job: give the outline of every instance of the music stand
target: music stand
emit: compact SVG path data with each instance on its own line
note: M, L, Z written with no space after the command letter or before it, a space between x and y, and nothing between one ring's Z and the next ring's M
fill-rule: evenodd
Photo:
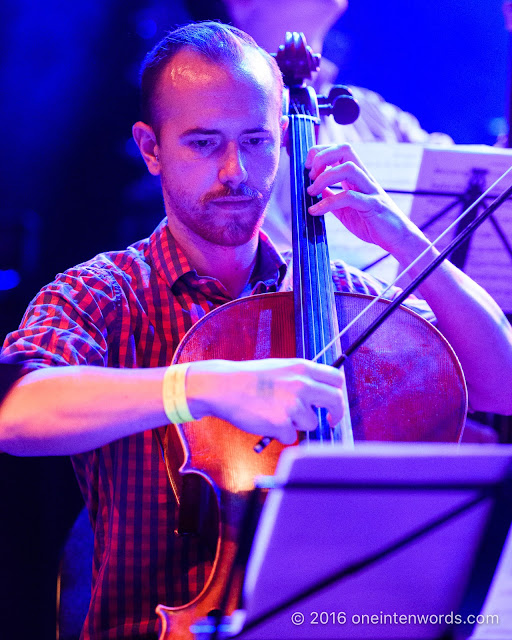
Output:
M259 523L246 574L244 590L245 621L238 637L243 640L266 640L367 638L396 640L400 638L429 639L470 637L472 624L457 624L456 614L464 618L479 614L512 519L511 478L512 445L477 445L358 443L354 451L339 445L288 448L282 455Z
M442 147L402 144L359 143L352 146L371 173L402 209L432 241L464 210L471 204L512 165L512 151L479 145L457 145ZM505 312L512 312L512 202L507 202L480 227L475 235L451 255L450 260L487 290ZM338 221L326 218L331 258L343 258L346 262L387 281L393 280L397 272L397 262L378 247L364 243L342 229ZM470 215L464 219L453 232L437 245L440 250L444 249L457 232L471 221ZM508 180L496 187L490 197L480 203L483 209L512 181L510 175ZM473 217L479 212L475 206ZM405 287L402 280L398 286Z

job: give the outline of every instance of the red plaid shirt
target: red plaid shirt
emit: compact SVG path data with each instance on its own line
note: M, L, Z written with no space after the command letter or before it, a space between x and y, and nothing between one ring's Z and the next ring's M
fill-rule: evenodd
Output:
M41 367L71 365L90 365L116 367L158 367L170 364L175 350L187 330L213 308L228 302L231 298L219 281L210 277L198 277L173 239L164 220L149 239L138 242L124 251L105 253L58 276L54 282L43 288L29 306L20 329L7 336L2 355L25 363L25 372ZM95 540L91 605L81 638L115 639L145 636L156 637L157 623L155 608L157 604L177 605L190 601L203 586L210 562L205 550L194 537L176 537L177 510L158 443L166 429L162 426L117 441L88 453L72 456L75 471L90 514ZM260 240L257 264L246 293L253 294L290 289L286 263L262 233ZM334 275L336 289L376 294L382 289L379 281L337 264Z

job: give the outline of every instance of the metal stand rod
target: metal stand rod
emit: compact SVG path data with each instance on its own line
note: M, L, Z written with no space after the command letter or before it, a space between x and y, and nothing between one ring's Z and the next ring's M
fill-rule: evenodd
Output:
M512 185L496 198L486 210L476 218L456 237L452 241L403 291L386 308L368 327L347 349L344 354L335 361L332 366L340 368L347 358L359 348L375 331L400 305L444 260L451 252L459 246L504 202L512 195ZM467 213L471 212L472 208L470 208Z

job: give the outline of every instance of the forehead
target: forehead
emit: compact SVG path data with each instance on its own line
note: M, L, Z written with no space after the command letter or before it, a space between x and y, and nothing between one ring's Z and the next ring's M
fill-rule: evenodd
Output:
M238 113L241 115L250 111L257 111L269 118L281 115L281 97L279 87L268 63L256 50L248 49L240 64L218 63L189 48L183 48L172 59L163 70L156 87L154 107L159 121L195 114L199 111L204 114L216 112L225 113L227 117Z

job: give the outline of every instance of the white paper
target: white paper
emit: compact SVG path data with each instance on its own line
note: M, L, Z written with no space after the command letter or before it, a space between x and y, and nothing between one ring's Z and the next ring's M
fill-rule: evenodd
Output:
M483 623L477 626L472 636L472 640L510 640L512 636L512 530L508 536L507 541L502 552L499 563L482 611L482 616L499 616L495 618L486 618L488 624Z
M475 170L482 172L486 188L497 180L512 164L512 151L479 145L462 145L450 147L425 147L421 145L403 144L359 143L352 146L370 172L386 190L415 191L431 191L452 194L464 194ZM473 235L464 271L490 293L505 312L512 312L512 258L491 221L487 219ZM378 248L360 241L347 231L332 217L326 220L331 258L340 258L357 267L364 268L384 253ZM417 196L390 194L399 207L420 227L445 208L457 201L457 195L437 196ZM508 200L493 216L512 247L512 201ZM424 232L432 240L448 227L462 211L462 205L458 204ZM397 270L396 262L390 257L368 271L387 281L393 278ZM512 173L492 190L492 197L496 196L512 183ZM453 237L452 231L438 246L442 250ZM493 201L491 197L486 200L486 206Z
M482 487L503 477L511 463L512 445L478 445L387 443L358 443L354 450L341 446L291 447L282 453L275 476L278 483L357 483L355 487L338 490L331 488L274 489L265 503L247 568L244 592L247 619L251 620L336 571L394 544L403 537L471 501ZM491 505L490 501L483 501L389 555L293 605L258 628L241 635L248 640L311 640L399 638L411 640L439 638L447 628L446 617L459 611ZM456 630L467 637L472 627L458 624ZM376 620L363 623L364 616L373 616ZM424 487L424 483L438 485L438 489ZM407 623L401 621L400 616L406 616ZM401 490L388 485L401 485Z

